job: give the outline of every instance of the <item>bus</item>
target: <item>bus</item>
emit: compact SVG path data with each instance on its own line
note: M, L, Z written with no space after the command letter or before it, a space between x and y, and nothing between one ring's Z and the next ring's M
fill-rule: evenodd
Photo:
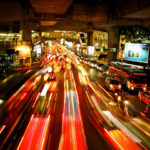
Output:
M143 90L145 91L147 87L147 73L142 70L135 68L131 67L131 66L124 63L116 62L111 62L109 65L108 72L109 76L112 76L119 80L119 81L121 84L125 84L128 89L132 91L135 90Z

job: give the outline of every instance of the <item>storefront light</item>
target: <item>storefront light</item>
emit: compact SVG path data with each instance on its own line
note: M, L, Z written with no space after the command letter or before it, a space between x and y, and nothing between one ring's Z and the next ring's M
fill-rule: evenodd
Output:
M30 47L26 45L23 46L22 44L20 47L19 45L16 49L18 52L19 50L19 57L22 58L30 57Z
M111 83L110 85L111 89L113 86Z

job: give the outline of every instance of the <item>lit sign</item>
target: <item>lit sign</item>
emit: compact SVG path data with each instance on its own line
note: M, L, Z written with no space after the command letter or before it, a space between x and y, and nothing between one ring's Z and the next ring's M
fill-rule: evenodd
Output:
M41 54L41 46L40 45L36 45L34 48L34 52L35 51L39 54Z
M73 48L73 43L71 42L65 41L65 44L71 48Z
M88 55L90 56L94 56L94 46L88 46Z
M77 51L80 51L80 46L81 48L80 44L75 45L77 46Z
M149 48L148 45L144 44L130 43L126 43L125 46L125 54L124 59L137 62L148 63L149 52Z
M31 53L30 55L30 48L27 46L19 46L19 48L18 46L16 50L20 51L19 52L19 58L25 58L30 57Z

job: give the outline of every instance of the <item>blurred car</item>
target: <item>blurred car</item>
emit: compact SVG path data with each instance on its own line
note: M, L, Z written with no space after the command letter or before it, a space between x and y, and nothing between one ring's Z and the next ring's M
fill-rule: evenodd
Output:
M119 81L112 77L107 77L105 80L105 84L108 89L112 91L115 91L116 89L121 90L121 83L120 85Z
M125 115L126 115L131 118L133 118L135 119L131 121L134 121L138 126L142 127L146 127L145 128L147 131L147 126L150 125L146 123L148 122L145 122L145 120L150 121L150 112L144 112L146 111L142 112L138 111L135 106L128 101L128 102L127 106L125 103L124 106L122 108L123 112L124 110L125 105L127 108L125 113L124 111Z
M139 100L150 106L150 91L139 91L138 97L141 99Z
M108 70L108 65L106 65L103 69L102 71L107 72Z
M102 72L101 70L103 76L105 77L105 78L109 76L108 66L104 66L106 67L102 68Z
M88 64L89 62L89 58L84 58L84 64Z
M49 82L50 81L56 80L56 76L55 76L54 72L51 72L48 78Z
M93 61L90 61L90 66L92 67L96 67L97 65L95 60L91 60Z
M84 63L84 57L82 56L80 56L80 59L79 59L81 63Z
M129 117L133 118L137 117L141 117L140 113L139 113L133 104L132 104L131 104L128 100L124 101L124 107L127 107L125 108L127 109L123 108L123 110L126 116L127 115Z
M66 62L65 65L65 69L70 70L71 68L71 63Z
M48 74L49 73L53 72L53 66L49 66L47 69Z
M97 70L98 70L102 72L104 70L105 66L105 65L101 63L97 63L96 66Z

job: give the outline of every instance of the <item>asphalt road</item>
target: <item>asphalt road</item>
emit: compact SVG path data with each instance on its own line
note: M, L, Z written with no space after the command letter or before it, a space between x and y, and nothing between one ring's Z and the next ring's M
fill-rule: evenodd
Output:
M46 83L42 80L41 80L28 91L25 90L30 87L29 85L33 82L31 81L35 81L36 77L35 77L28 83L27 83L21 91L19 90L13 99L15 100L12 100L8 99L7 106L1 108L1 112L5 112L1 116L1 127L5 127L0 136L1 144L1 149L17 149L19 145L23 145L26 141L27 132L29 132L27 129L34 125L31 120L32 116L34 116L37 108L35 107L38 107L38 99L36 103L35 102L35 100L38 96L39 92L41 92L45 84ZM56 73L57 88L55 92L56 96L52 101L49 114L51 119L49 126L48 125L46 140L45 149L54 149L52 150L58 149L60 142L61 135L62 129L62 114L64 106L64 72L63 68L60 72ZM111 149L109 145L106 141L98 132L91 122L91 116L84 91L84 87L80 85L79 80L77 75L78 73L74 66L72 69L74 77L75 77L75 81L77 88L77 94L78 92L81 113L81 117L83 122L83 129L85 134L86 144L88 149L107 149L105 150ZM23 140L24 139L22 143L20 144L21 141L24 136ZM28 92L28 94L23 95L25 94L24 93ZM23 97L22 100L21 99L20 101L21 97ZM34 102L35 106L33 108ZM31 133L29 134L33 134L35 133ZM47 97L48 99L48 94ZM34 140L33 138L32 141Z
M108 92L111 97L113 97L113 92L111 92L106 89L104 81L105 79L101 73L95 69L88 66L84 65L87 70L90 81L89 85L81 84L78 65L74 65L67 62L67 66L55 72L56 80L52 81L48 80L50 73L45 72L47 66L40 71L36 72L29 80L22 82L23 86L14 94L3 93L3 96L9 97L5 104L0 109L0 149L31 149L35 148L44 149L60 150L68 147L76 149L82 149L97 150L102 149L104 150L115 149L112 144L113 142L108 138L110 133L119 141L119 140L116 136L120 135L129 141L129 146L138 146L121 132L124 132L119 129L117 118L123 125L125 129L133 133L140 138L144 137L141 143L148 148L149 144L149 129L143 131L133 124L139 119L135 118L129 118L120 113L115 102L104 91ZM145 105L140 102L136 94L137 93L129 93L125 88L124 91L127 95L129 101L135 106L137 110L143 112L145 109ZM104 121L108 122L107 118L101 123L100 113L105 119L107 115L111 116L109 119L112 121L116 120L118 127L114 127L110 122L108 130L103 123ZM116 105L109 105L109 102L112 102ZM110 129L115 129L116 134ZM5 88L10 84L4 84ZM30 77L25 74L24 78ZM110 119L115 116L117 119ZM92 105L96 106L92 109ZM105 113L105 117L101 112ZM16 75L12 78L15 79ZM91 105L90 101L94 104ZM148 123L144 122L147 126Z

